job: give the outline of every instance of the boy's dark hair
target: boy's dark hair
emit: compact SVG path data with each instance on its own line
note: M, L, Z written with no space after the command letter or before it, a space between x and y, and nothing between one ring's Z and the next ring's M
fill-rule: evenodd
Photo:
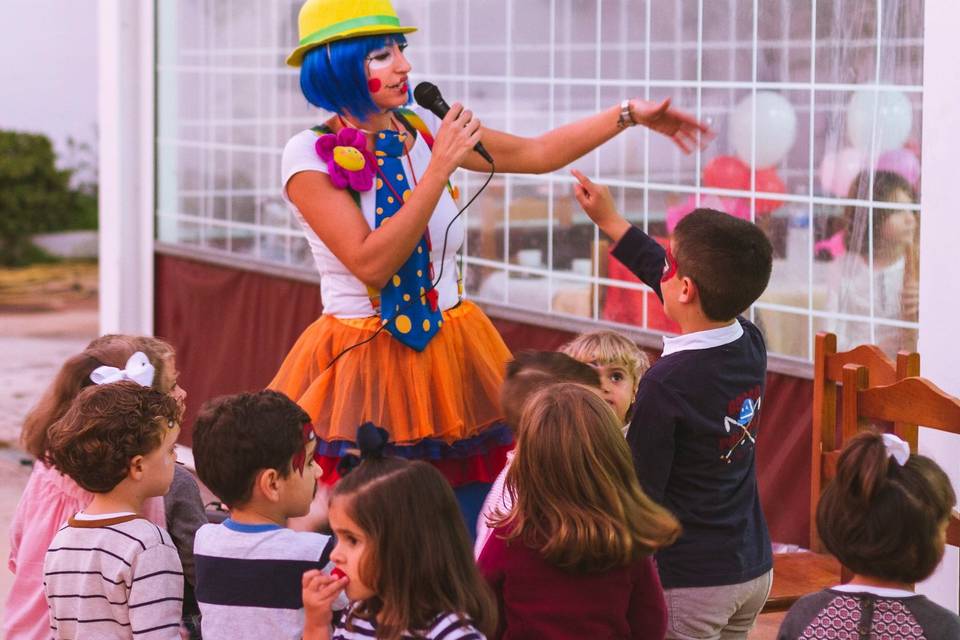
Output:
M817 510L816 518L818 531L825 546L845 566L857 574L887 580L909 583L919 582L932 574L942 558L945 545L940 531L957 500L948 477L936 463L925 456L913 455L902 466L889 455L881 436L874 433L862 433L851 440L839 458L836 477L823 492Z
M303 448L303 425L311 422L309 415L286 395L272 390L217 397L203 405L194 426L193 439L193 452L199 477L220 500L231 507L240 507L250 500L255 479L260 470L275 469L284 478L292 471L291 458Z
M136 456L149 454L160 446L168 428L172 428L180 421L180 409L176 401L168 395L130 380L108 384L91 386L81 390L64 415L50 427L48 435L48 459L57 469L71 478L82 488L93 493L108 493L128 476L131 459Z
M678 267L678 277L689 277L696 283L704 313L710 320L718 322L730 320L745 311L765 290L771 276L773 247L763 231L752 223L712 209L701 208L684 217L677 225L673 233L676 260Z
M505 379L501 388L500 401L505 421L510 428L517 430L524 403L527 399L540 389L555 383L566 382L578 383L599 389L601 385L600 376L594 368L563 353L550 351L536 351L528 350L517 353L514 359L507 364Z

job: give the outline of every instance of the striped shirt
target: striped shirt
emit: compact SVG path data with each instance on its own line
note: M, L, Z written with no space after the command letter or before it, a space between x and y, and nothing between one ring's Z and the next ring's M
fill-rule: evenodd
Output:
M312 569L328 571L334 567L328 560L334 545L332 537L308 532L298 532L272 524L248 525L227 519L222 524L205 524L196 533L194 548L196 579L196 596L201 612L202 634L205 640L245 638L300 639L303 633L304 615L301 590L303 572ZM344 595L333 607L342 610L348 604Z
M448 613L438 615L428 627L414 634L406 632L401 635L403 640L485 640L485 636L473 626L469 618L456 614ZM341 622L335 627L331 640L370 640L377 637L375 624L359 617L347 615L344 619L349 619L349 624Z
M183 574L176 548L165 530L134 513L97 516L74 515L56 534L46 554L44 564L44 589L50 611L52 636L57 639L110 638L134 638L148 640L179 637L183 589Z

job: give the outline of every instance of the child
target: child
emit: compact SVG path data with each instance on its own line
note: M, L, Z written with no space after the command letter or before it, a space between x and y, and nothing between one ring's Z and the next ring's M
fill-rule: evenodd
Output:
M576 382L600 390L601 386L599 374L589 366L563 353L544 351L522 351L507 366L505 379L500 391L500 403L506 424L515 432L525 402L540 389L558 382ZM506 463L491 487L483 503L476 525L476 538L474 544L474 555L478 558L492 530L489 520L497 508L504 513L510 510L512 503L509 495L504 492L504 483L514 455L512 451L507 456Z
M378 443L362 451L363 461L334 487L329 508L329 519L338 542L331 556L338 569L339 578L308 571L303 578L303 598L308 611L304 640L330 639L331 601L343 589L353 605L333 629L332 640L424 638L451 640L480 640L495 627L495 604L471 557L468 535L452 490L440 472L426 462L381 457L386 438L382 436ZM371 439L358 436L358 444Z
M595 368L600 376L604 397L620 420L625 437L629 428L632 407L641 376L650 368L648 355L631 340L619 333L607 329L583 334L561 347L560 351Z
M618 214L609 192L576 171L575 197L594 222L617 243L612 253L662 299L666 315L679 324L681 335L664 339L664 351L640 381L628 440L640 482L647 494L677 516L684 530L676 544L657 553L658 568L669 608L668 638L713 637L746 637L765 601L772 583L772 548L760 504L755 471L755 449L759 411L766 378L766 350L760 330L740 315L760 296L769 281L772 265L772 246L761 230L751 223L710 209L698 209L679 222L672 234L668 251Z
M852 200L872 200L875 204L871 218L866 207L848 206L844 213L844 245L847 251L836 263L828 303L829 309L846 314L871 317L871 278L872 286L873 316L879 319L918 321L919 235L918 212L887 209L885 203L912 204L917 202L916 193L908 181L898 174L879 170L873 174L872 195L870 191L870 172L863 172L853 183L848 197ZM838 335L838 346L842 349L850 349L860 344L875 343L891 356L901 349L914 350L917 338L915 330L877 324L872 335L867 321L834 320L832 328ZM872 251L872 272L869 260Z
M494 515L495 529L479 559L479 568L496 593L500 608L500 625L496 638L664 638L667 615L661 585L650 553L675 541L680 529L676 519L641 491L618 420L604 400L579 384L563 383L544 388L526 402L519 427L517 454L507 478L507 490L513 499L514 509Z
M9 567L15 575L5 608L3 636L11 640L47 640L50 636L48 607L43 595L42 572L44 557L56 532L68 518L88 505L94 496L46 462L48 433L52 425L65 414L70 404L81 390L94 384L91 375L101 381L111 378L133 378L182 402L186 393L178 386L173 348L158 338L121 335L106 335L92 341L83 352L68 359L47 391L25 419L21 437L26 450L37 458L11 524ZM204 510L195 481L188 471L177 465L171 490L167 496L145 499L143 515L161 527L168 527L179 551L187 582L193 582L192 563L193 532L205 522Z
M83 511L72 516L53 538L43 565L44 588L49 607L49 636L59 639L90 637L107 638L179 638L184 578L177 550L166 531L138 515L146 498L165 495L172 481L176 462L175 444L180 431L181 408L173 397L143 386L140 382L128 380L94 386L81 391L65 415L48 430L48 455L54 466L95 496Z
M199 477L230 510L230 517L221 524L206 524L197 532L194 548L197 578L196 594L202 615L202 636L207 640L242 637L299 639L303 631L304 617L300 588L301 575L310 568L332 568L328 561L333 542L329 536L308 532L298 532L285 528L289 518L306 515L315 494L319 469L315 460L316 438L308 415L289 398L272 390L217 398L203 406L194 426L193 449Z
M957 500L946 473L929 458L910 454L907 443L890 434L863 433L852 439L839 458L835 480L823 492L817 510L817 527L824 544L837 559L855 574L851 582L803 597L789 610L777 637L782 640L813 638L868 638L879 640L960 638L960 617L913 592L913 584L929 577L943 558L948 517Z

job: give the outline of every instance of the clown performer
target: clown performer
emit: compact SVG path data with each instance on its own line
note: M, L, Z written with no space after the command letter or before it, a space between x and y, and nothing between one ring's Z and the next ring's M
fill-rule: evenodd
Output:
M300 87L310 104L335 114L324 123L291 137L282 156L283 197L302 226L320 273L324 313L298 338L269 387L291 396L309 413L317 428L319 456L327 482L335 481L338 460L353 446L358 426L368 420L387 429L391 438L387 453L434 463L454 486L471 529L490 482L498 475L513 438L500 419L498 393L510 353L484 312L463 297L456 257L465 233L449 178L458 167L488 174L492 166L472 149L480 141L496 162L496 172L547 173L564 167L636 123L669 136L687 154L709 136L709 130L690 116L671 108L668 99L660 103L630 100L532 139L485 128L471 112L455 102L443 120L411 104L406 36L417 29L401 24L389 0L306 0L299 13L300 42L286 63L300 69Z

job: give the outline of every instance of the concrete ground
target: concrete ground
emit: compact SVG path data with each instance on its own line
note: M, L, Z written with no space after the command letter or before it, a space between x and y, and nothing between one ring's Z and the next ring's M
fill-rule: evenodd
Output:
M34 273L28 279L24 270L0 272L0 410L0 608L5 601L12 582L12 575L6 568L9 551L9 526L21 493L30 474L31 462L19 447L19 436L23 418L47 387L66 358L83 350L87 343L98 334L98 315L95 290L96 265L81 266L82 276L77 278L75 268L67 265L53 273L47 268L38 277L42 282L35 282ZM67 285L62 285L64 272L69 272Z

